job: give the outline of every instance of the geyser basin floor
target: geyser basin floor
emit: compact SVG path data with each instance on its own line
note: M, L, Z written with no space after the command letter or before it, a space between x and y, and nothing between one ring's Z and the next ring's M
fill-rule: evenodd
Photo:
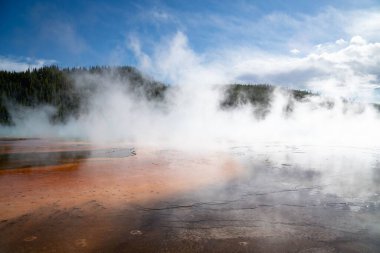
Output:
M234 147L222 152L218 151L199 153L175 150L164 150L152 148L135 148L137 155L133 155L130 146L116 145L91 145L86 143L45 140L1 140L0 175L0 252L380 252L380 182L379 149L328 148L273 145ZM30 153L43 153L32 157ZM109 155L115 152L120 155Z

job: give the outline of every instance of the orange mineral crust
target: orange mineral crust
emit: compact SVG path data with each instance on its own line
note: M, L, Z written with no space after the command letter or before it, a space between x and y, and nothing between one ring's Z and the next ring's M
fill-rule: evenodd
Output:
M237 162L221 153L192 153L175 150L157 150L140 148L135 151L137 155L116 158L102 157L88 157L75 160L65 161L61 164L7 169L0 170L0 204L1 208L0 219L10 219L39 208L53 204L62 207L69 207L92 201L96 201L109 206L116 207L143 201L155 201L166 198L172 195L228 180L238 174L240 169ZM81 150L76 146L71 146L67 143L49 143L48 147L44 141L45 146L37 148L38 152L51 152ZM16 149L24 153L31 152L34 146L28 147L27 144L36 145L37 139L23 145L18 145ZM101 148L92 146L91 151Z

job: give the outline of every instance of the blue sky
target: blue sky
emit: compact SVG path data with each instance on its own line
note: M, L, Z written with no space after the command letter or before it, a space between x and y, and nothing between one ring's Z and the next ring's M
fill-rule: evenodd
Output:
M219 83L234 82L269 83L291 87L304 88L327 92L345 91L348 96L367 96L368 91L380 90L380 1L372 0L324 0L314 1L310 0L222 1L213 0L143 1L45 1L0 1L0 69L19 70L53 64L63 67L102 65L132 65L160 80L170 83Z
M266 16L273 14L280 15L287 15L296 19L301 19L305 15L314 16L330 7L339 10L345 10L373 8L379 5L371 1L331 1L327 0L317 1L284 1L280 0L264 1L205 1L199 0L185 1L47 1L32 1L1 1L0 15L2 20L0 24L0 56L9 58L20 59L24 58L53 60L60 66L96 65L113 64L115 54L119 54L116 64L136 64L136 60L128 48L128 37L137 35L147 52L151 51L152 45L179 31L184 32L187 36L192 48L198 52L204 52L211 48L234 45L239 46L256 46L265 50L276 51L285 51L288 38L297 37L297 28L285 23L274 23L269 20L264 20ZM320 43L329 38L332 32L339 33L339 29L332 24L329 31L317 38L301 38L306 43Z

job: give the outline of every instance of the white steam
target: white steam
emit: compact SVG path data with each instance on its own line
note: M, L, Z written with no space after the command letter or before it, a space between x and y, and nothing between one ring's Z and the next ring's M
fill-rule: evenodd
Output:
M76 84L80 86L96 81L102 84L96 93L89 102L89 110L77 119L71 119L64 125L50 125L47 115L51 114L51 109L30 111L15 119L17 126L0 128L1 136L23 136L81 138L96 141L124 141L142 144L173 145L179 147L207 147L264 142L282 142L292 144L361 146L376 146L380 136L380 120L376 110L364 103L343 103L340 96L363 102L373 102L376 98L376 90L379 86L380 43L369 43L360 37L353 37L349 43L343 40L318 46L308 54L299 53L288 56L284 55L278 56L246 49L228 50L200 56L189 47L186 36L182 33L177 33L173 38L158 45L153 55L149 56L143 52L138 40L132 39L131 47L141 61L140 68L157 79L172 83L175 87L170 90L165 104L157 103L126 93L119 79L105 75L101 76L82 75L77 77ZM311 97L308 102L295 102L292 114L284 113L290 98L285 92L275 91L270 112L265 119L257 119L253 115L251 106L244 106L234 110L221 110L222 88L217 84L226 84L241 81L258 83L262 82L310 89L321 92L322 96ZM332 108L322 106L326 101L326 96L336 105Z

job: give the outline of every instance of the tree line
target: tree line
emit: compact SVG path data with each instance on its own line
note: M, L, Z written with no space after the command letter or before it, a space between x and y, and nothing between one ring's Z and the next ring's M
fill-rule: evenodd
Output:
M115 67L103 66L71 68L60 68L56 66L47 66L40 68L20 72L0 71L0 125L15 125L13 115L19 110L41 106L50 106L55 108L54 113L50 116L50 120L53 124L64 123L70 118L77 118L88 110L88 102L90 98L99 88L109 85L109 80L113 80L122 86L125 92L144 97L147 101L165 102L169 90L172 86L154 80L144 75L134 67L127 66ZM268 84L232 84L223 86L223 92L219 107L224 110L229 110L249 104L253 106L254 114L259 118L263 118L269 113L275 87ZM308 91L281 88L281 91L289 94L289 100L285 108L285 114L293 110L294 101L304 101L309 97L318 95ZM380 110L380 106L375 104L375 108ZM92 78L83 78L87 76Z
M52 123L63 123L70 117L79 117L79 115L86 106L86 102L91 94L99 85L95 77L93 82L85 85L76 85L75 81L77 77L86 74L96 76L102 76L107 75L113 78L117 78L120 83L131 92L138 93L149 99L163 100L165 92L168 86L164 84L145 77L136 69L128 66L118 67L111 67L69 68L61 69L56 66L47 66L37 69L28 70L21 72L0 71L0 124L5 125L10 125L14 124L11 111L16 109L31 108L46 105L54 107L56 110L50 119Z

